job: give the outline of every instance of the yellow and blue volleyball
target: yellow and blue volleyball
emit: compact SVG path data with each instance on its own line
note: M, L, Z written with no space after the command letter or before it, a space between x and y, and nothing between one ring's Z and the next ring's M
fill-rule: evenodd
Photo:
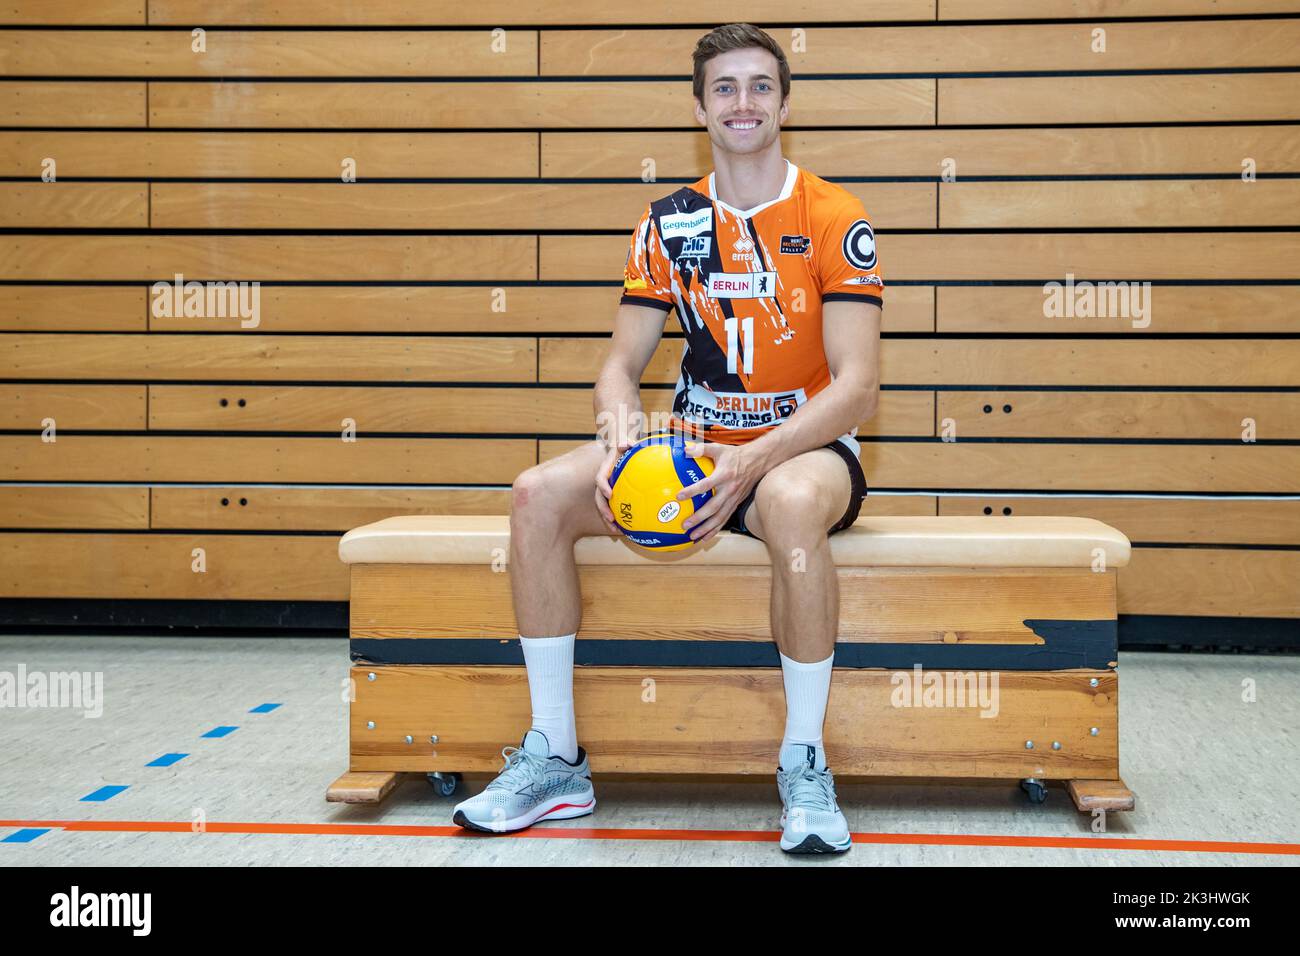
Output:
M681 523L697 512L713 496L710 489L685 501L677 501L676 494L712 473L715 464L707 457L691 457L685 452L686 441L681 434L657 433L642 439L630 447L616 461L608 477L612 492L609 503L617 525L628 539L641 547L655 551L678 551L694 545Z

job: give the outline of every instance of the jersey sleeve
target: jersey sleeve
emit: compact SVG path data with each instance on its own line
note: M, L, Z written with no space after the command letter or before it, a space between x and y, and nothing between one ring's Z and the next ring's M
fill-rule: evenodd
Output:
M623 290L620 303L651 306L667 312L675 307L675 298L671 286L671 266L651 213L651 209L648 204L633 233L625 265Z
M822 302L842 300L865 301L883 306L883 283L874 233L864 208L855 196L851 201L840 205L825 221L820 239L817 268L821 282Z

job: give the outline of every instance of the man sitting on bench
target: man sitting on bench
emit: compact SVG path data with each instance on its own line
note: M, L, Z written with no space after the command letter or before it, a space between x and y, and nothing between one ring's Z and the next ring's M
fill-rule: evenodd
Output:
M513 484L509 572L531 696L532 724L518 748L505 747L506 766L484 791L456 805L452 819L462 827L499 833L522 829L540 820L572 818L593 812L595 801L586 752L577 743L572 687L575 637L580 625L581 600L573 547L582 536L621 534L609 509L608 474L616 458L642 435L638 384L661 339L665 313L675 308L686 340L669 425L691 439L687 453L711 457L716 470L680 495L681 499L712 489L713 498L685 524L694 541L706 542L723 527L765 542L772 566L771 627L779 652L788 709L776 776L783 807L781 849L809 853L845 851L851 842L821 743L840 611L838 583L827 536L854 523L867 490L855 431L877 410L881 283L872 227L857 197L783 159L779 135L789 109L790 70L782 49L768 34L748 24L729 24L702 37L694 53L695 111L711 140L714 172L648 205L632 237L610 353L596 384L594 402L602 439L524 471Z

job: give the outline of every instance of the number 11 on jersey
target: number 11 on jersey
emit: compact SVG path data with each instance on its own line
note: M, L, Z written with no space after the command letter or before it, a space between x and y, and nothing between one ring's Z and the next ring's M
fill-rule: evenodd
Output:
M733 374L737 372L738 321L735 316L725 317L724 326L727 338L727 372ZM744 336L743 346L744 356L743 373L752 374L753 366L754 316L745 316L739 324Z

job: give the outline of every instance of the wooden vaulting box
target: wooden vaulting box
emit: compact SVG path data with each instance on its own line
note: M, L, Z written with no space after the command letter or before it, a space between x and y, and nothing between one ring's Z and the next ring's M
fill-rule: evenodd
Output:
M825 735L827 754L838 777L1018 778L1033 801L1042 800L1045 780L1064 781L1078 809L1132 809L1133 797L1119 777L1116 572L1130 561L1130 540L1099 520L1069 517L866 517L830 539L841 586L841 616ZM775 766L785 707L779 660L769 629L770 563L763 543L723 531L706 547L682 556L650 556L620 539L585 537L575 547L585 603L575 653L574 693L579 734L595 773L770 774ZM436 773L448 793L461 772L497 771L502 746L516 743L531 722L527 678L511 603L507 516L402 516L354 528L339 541L339 557L351 567L350 631L355 697L350 712L350 769L329 789L328 800L376 803L404 772Z

